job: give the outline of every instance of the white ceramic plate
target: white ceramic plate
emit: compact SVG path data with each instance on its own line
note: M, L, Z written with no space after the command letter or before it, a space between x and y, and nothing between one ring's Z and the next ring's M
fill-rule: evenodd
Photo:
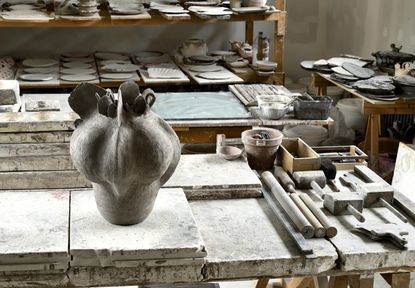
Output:
M50 74L58 71L58 68L56 67L47 67L45 68L25 68L22 70L26 73L31 74Z
M96 73L96 70L91 68L84 68L86 69L78 68L64 68L60 70L60 73L69 75L86 74L92 74Z
M201 73L206 72L215 72L222 71L224 68L220 66L213 65L211 66L189 66L189 68L188 69L193 72L197 72Z
M167 9L159 9L160 14L161 13L168 14L178 14L189 13L189 11L184 9L169 8L171 9L165 8Z
M131 64L131 61L129 60L101 60L99 63L101 66L113 64Z
M111 79L129 79L133 77L134 75L131 73L106 73L99 75L102 77L100 78Z
M165 79L180 78L184 76L182 72L176 68L163 68L155 67L151 67L147 69L148 74L150 78L159 79Z
M237 53L233 51L224 51L218 50L216 51L211 51L207 52L211 55L218 56L227 56L234 55Z
M49 74L22 74L18 77L22 80L27 81L48 81L53 80L53 75Z
M78 58L70 57L72 58L65 57L61 59L64 62L75 62L90 63L94 62L94 59L92 58Z
M158 51L141 51L133 55L137 58L142 58L155 57L159 57L163 55L165 53Z
M331 70L336 73L339 74L349 76L355 76L353 75L343 68L339 66L334 66L336 67L332 67Z
M87 69L92 68L92 64L88 63L76 62L66 62L61 65L65 67L65 68L80 69Z
M129 72L133 72L139 69L139 66L134 64L108 64L110 65L105 65L101 67L102 70L108 72L125 72L123 73Z
M46 67L50 67L58 64L59 63L57 60L49 58L29 58L24 60L23 60L22 64L27 67L39 68Z
M232 75L228 73L212 72L205 72L203 73L197 74L196 76L200 78L211 80L221 80L228 79L232 77Z
M83 75L79 74L77 75L61 75L60 78L61 79L65 81L74 82L91 81L96 79L96 76L94 75Z
M104 60L127 60L130 58L127 56L122 54L109 52L96 52L95 55L96 58Z

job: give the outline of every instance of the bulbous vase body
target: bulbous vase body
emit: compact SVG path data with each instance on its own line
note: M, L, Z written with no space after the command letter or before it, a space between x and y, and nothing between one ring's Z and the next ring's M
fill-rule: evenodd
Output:
M169 179L177 166L180 156L180 145L178 137L170 126L161 118L149 109L156 99L153 91L145 91L146 95L139 94L138 86L132 82L125 82L119 89L117 101L108 91L91 84L82 84L76 88L69 98L70 105L81 117L71 138L70 151L73 162L76 168L92 182L97 207L102 216L111 223L121 225L131 225L143 221L151 212L160 187ZM90 100L93 109L79 108L80 94L85 99L91 92L96 101Z

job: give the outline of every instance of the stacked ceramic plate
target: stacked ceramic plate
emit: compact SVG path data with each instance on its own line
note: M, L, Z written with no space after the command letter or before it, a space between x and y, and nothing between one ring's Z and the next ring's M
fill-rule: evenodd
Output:
M51 58L27 58L22 61L22 66L19 72L19 79L25 81L37 82L48 81L56 79L58 70L59 61L55 59Z
M136 15L145 12L145 9L143 5L141 0L109 0L108 3L110 10L111 14L122 15Z
M393 77L393 81L397 87L399 87L402 91L402 92L408 96L410 96L415 97L415 77L413 77L409 75L400 75L402 76L397 76Z
M98 12L97 5L98 7L97 1L95 0L78 0L78 11L79 15L84 16L89 16L93 15Z
M296 125L298 126L290 125L286 125L282 131L285 137L290 138L300 138L305 141L308 145L313 146L317 146L321 144L324 140L328 138L328 132L326 128L320 126L308 125Z
M121 53L107 52L98 52L94 54L96 56L99 67L100 75L102 81L123 81L133 79L137 77L137 73L136 72L139 68L139 66L132 63L129 56Z
M92 81L97 79L97 72L94 58L90 55L86 54L74 54L73 55L69 54L64 55L61 59L60 78L62 80L70 82L77 82Z

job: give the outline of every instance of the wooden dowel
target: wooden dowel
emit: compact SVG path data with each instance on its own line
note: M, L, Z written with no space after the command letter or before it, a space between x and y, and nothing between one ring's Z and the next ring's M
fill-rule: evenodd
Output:
M264 182L268 187L273 195L293 222L297 228L305 238L309 238L313 237L314 233L314 228L305 217L287 194L283 188L276 179L270 171L266 171L261 174L261 176Z

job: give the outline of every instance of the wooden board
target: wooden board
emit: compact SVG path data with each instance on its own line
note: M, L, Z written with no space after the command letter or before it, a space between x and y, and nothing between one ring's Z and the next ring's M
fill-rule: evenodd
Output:
M0 173L0 190L33 189L45 189L72 188L91 187L90 181L89 181L77 171L73 170L69 170L65 171L38 171L16 172L4 172Z
M14 144L0 144L0 158L5 157L11 157L36 156L69 155L69 143L47 143L21 144L18 143Z
M415 145L401 143L399 145L397 157L394 170L394 174L392 182L392 186L407 197L413 202L415 202L415 192L413 188L413 178L415 174Z
M186 65L182 63L177 63L179 67L189 75L191 79L195 81L196 83L200 85L215 84L225 84L242 83L245 81L244 80L225 68L226 67L223 67L223 71L229 75L229 78L225 79L215 80L211 80L198 77L197 78L197 74L200 74L200 72L196 72L189 70L189 66Z
M325 239L312 239L308 240L316 253L306 257L301 253L284 228L276 219L264 198L248 199L213 200L191 201L190 205L205 243L207 252L205 270L205 279L209 281L220 279L245 278L264 276L280 277L285 275L314 274L321 273L336 267L337 254L334 247Z
M66 270L69 261L68 248L68 234L69 224L68 220L69 206L69 193L61 192L40 192L36 193L26 192L0 192L0 228L1 234L0 257L0 271L39 270Z
M56 170L75 170L70 155L65 156L28 156L20 157L16 156L12 157L4 157L0 158L0 172L25 171L56 171L56 175L58 178L59 174ZM82 182L78 184L83 185ZM61 176L66 176L64 171L65 174ZM11 187L8 188L11 189Z
M129 20L127 19L136 20L151 19L151 15L146 11L144 12L139 14L133 15L120 15L110 14L111 21L112 20Z
M71 266L93 266L104 267L109 266L128 267L129 261L133 266L137 266L136 261L161 259L165 260L172 259L190 259L189 265L198 258L203 258L206 254L200 234L182 189L161 189L152 212L146 220L136 225L126 226L119 226L111 224L104 219L97 210L92 190L72 192L71 203L71 213L70 252L73 257Z
M182 155L176 171L163 187L178 187L183 188L188 199L207 199L259 197L263 194L260 191L261 184L258 178L248 165L246 161L242 159L231 161L226 160L215 154L202 154L198 155Z
M159 12L162 17L168 20L187 20L191 19L191 17L189 13L176 14L172 14L164 13Z

